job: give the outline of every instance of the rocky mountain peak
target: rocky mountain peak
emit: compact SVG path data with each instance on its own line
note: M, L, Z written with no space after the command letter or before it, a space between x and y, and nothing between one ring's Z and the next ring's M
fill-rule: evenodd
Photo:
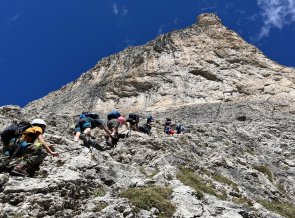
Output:
M189 27L161 35L142 46L130 47L121 52L102 59L91 69L72 82L40 99L32 102L22 109L17 106L0 106L0 124L1 130L14 120L29 120L37 117L46 120L48 125L45 136L46 140L55 146L61 157L47 157L34 178L11 177L8 173L0 173L0 217L139 217L143 218L164 217L269 218L294 217L295 211L295 152L294 148L295 136L295 70L271 61L258 49L246 42L236 33L223 26L219 18L213 14L203 14L198 17L198 22ZM122 113L137 112L141 117L140 125L146 123L146 114L152 114L155 120L151 136L133 130L129 138L121 139L116 147L108 150L98 150L94 148L82 146L82 142L73 141L73 130L74 120L81 111L99 112L101 119L113 108L118 108ZM184 134L167 135L163 131L163 124L167 117L185 126L186 130ZM95 129L93 133L98 144L105 146L103 131ZM125 133L125 129L120 127L120 132Z
M197 18L197 25L200 26L219 25L221 24L221 19L215 14L209 13L205 13L200 15Z
M139 111L153 110L189 104L229 101L236 99L246 98L250 96L266 96L279 93L271 88L280 84L285 86L283 93L289 89L287 84L294 84L288 78L292 77L294 70L280 65L266 58L258 49L244 41L240 36L222 25L219 18L214 14L201 14L198 19L198 23L184 29L161 35L145 45L128 48L121 52L105 58L98 62L96 66L85 73L78 79L59 90L51 93L43 98L29 104L24 110L41 109L48 112L76 114L76 111L93 110L103 113L113 108L118 108L122 111ZM203 28L209 24L210 28ZM290 75L285 77L282 75Z

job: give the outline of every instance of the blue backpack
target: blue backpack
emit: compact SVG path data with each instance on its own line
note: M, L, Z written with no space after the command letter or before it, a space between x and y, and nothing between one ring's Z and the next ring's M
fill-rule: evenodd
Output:
M99 115L94 113L88 112L81 112L83 113L79 115L79 118L82 119L86 118L95 119L99 119Z
M120 111L114 110L111 111L111 112L107 114L107 118L108 120L120 118L119 117L122 115L118 112Z
M168 134L169 134L169 133L171 129L171 127L170 126L166 126L164 130L165 133Z
M181 124L177 124L176 127L177 134L181 134L179 133L185 132L185 127Z

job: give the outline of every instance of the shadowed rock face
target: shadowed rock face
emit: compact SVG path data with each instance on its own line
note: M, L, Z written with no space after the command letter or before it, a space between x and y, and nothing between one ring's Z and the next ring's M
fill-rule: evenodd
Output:
M203 14L198 17L197 23L185 29L172 32L161 36L143 46L131 47L119 53L103 59L92 69L73 82L39 100L32 102L22 109L16 106L5 106L0 108L0 126L4 127L13 120L30 119L36 116L46 119L48 125L46 137L49 142L57 145L57 150L61 153L59 158L47 157L35 178L24 178L10 177L6 174L0 174L0 217L41 217L45 216L58 217L151 217L161 215L161 208L156 206L143 210L137 210L132 203L119 194L127 188L155 186L166 186L172 189L172 193L168 200L176 207L172 217L264 217L292 217L295 205L295 164L294 160L295 124L295 74L294 69L282 66L268 59L256 48L242 40L237 34L224 27L217 15ZM86 110L97 111L102 115L114 107L126 113L136 111L144 118L147 113L152 113L156 120L151 137L137 132L132 132L131 137L120 141L115 149L103 151L91 150L72 141L72 128L74 115ZM164 134L162 125L166 117L183 123L190 132L172 137ZM186 167L196 174L204 187L183 180L185 172L182 167ZM104 144L101 130L97 130L98 142ZM276 210L270 209L269 204L277 206ZM284 212L277 207L285 208Z

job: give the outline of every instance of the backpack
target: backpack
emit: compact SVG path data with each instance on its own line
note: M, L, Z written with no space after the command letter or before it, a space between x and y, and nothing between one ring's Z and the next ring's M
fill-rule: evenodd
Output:
M99 115L95 113L87 112L81 112L83 113L79 115L80 120L81 119L86 118L95 119L99 119Z
M180 133L185 131L185 129L183 125L181 124L177 124L176 127L177 134L181 134Z
M14 138L19 138L25 130L31 127L32 127L31 123L30 123L26 121L22 121L18 123L14 123L8 126L0 133L2 142L3 142L4 146L8 146L10 141Z
M139 121L139 115L135 113L130 113L128 119L132 120L136 120L134 121L138 123Z
M173 129L169 126L167 126L164 128L164 131L166 134L170 134L170 130Z
M139 131L149 135L151 135L151 126L146 124L144 125L139 127Z
M111 110L113 111L107 114L107 118L108 120L120 118L119 117L122 115L118 112L120 111L115 110Z
M152 115L148 115L147 118L147 124L149 124L155 120L153 118Z

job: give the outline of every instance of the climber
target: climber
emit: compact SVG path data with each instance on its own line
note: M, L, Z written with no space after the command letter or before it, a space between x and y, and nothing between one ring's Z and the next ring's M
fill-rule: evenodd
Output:
M173 136L175 132L173 128L172 128L175 124L176 123L172 122L171 118L166 118L166 121L164 125L164 132L169 135L172 135Z
M136 131L138 130L138 128L139 118L140 118L138 114L136 113L130 113L127 119L126 120L127 124L128 122L129 129Z
M152 115L148 115L147 117L147 121L146 124L142 125L144 126L139 126L138 130L141 132L145 133L146 134L151 135L151 132L152 124L154 121L153 117Z
M127 130L129 127L127 123L127 121L124 115L121 115L121 116L117 118L119 122L119 127L123 127L124 126Z
M111 135L111 133L107 128L103 121L99 119L99 118L98 114L94 114L87 112L83 112L83 113L79 115L79 118L76 124L75 129L75 134L74 141L76 141L76 143L79 139L80 137L82 139L85 146L89 146L90 138L94 138L95 137L91 134L91 130L97 127L104 130L107 135Z
M14 122L8 126L3 129L0 134L1 136L1 140L3 145L2 150L2 155L0 158L0 172L7 170L7 166L8 166L11 160L11 158L10 158L14 152L16 145L17 140L20 138L22 133L27 129L31 127L32 127L31 123L26 121L22 121L18 123Z
M43 161L47 155L47 152L53 156L59 156L59 154L53 150L53 146L46 142L43 136L46 128L46 124L44 120L40 119L34 119L31 123L32 127L28 128L24 131L19 139L16 138L10 142L13 148L14 146L13 152L10 157L11 159L15 158L19 158L20 162L9 172L13 175L22 176L33 176L35 172Z
M179 123L177 123L175 129L176 130L176 134L183 134L186 130L183 124Z
M108 119L107 124L108 130L112 133L108 135L106 137L107 142L109 146L114 146L118 141L118 130L120 123L120 122L117 118L113 118L109 120Z

